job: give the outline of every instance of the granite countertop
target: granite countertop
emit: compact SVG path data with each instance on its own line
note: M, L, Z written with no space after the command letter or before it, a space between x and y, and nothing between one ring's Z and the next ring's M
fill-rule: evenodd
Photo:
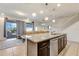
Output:
M47 40L53 39L62 35L65 35L63 34L52 35L48 33L44 33L46 34L34 34L27 36L29 35L24 35L24 37L31 41L35 43L37 43Z

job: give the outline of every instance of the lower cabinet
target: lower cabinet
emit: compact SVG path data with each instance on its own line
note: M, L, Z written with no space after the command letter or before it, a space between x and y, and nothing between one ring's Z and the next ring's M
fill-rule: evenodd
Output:
M64 35L63 40L63 47L64 49L67 43L67 37L68 36Z
M38 56L50 56L50 41L48 41L50 40L38 43Z
M68 36L64 35L58 38L58 54L64 49L67 43L67 37Z
M58 40L58 54L62 51L63 47L63 37L59 37Z
M38 56L50 56L48 55L52 56L55 56L59 54L65 47L67 43L67 39L66 35L62 35L62 36L52 39L50 39L50 40L38 43Z
M56 38L51 39L37 43L32 42L28 40L27 43L27 55L30 56L55 56L59 54L65 47L67 43L67 36L65 35L61 35L63 36L60 36Z

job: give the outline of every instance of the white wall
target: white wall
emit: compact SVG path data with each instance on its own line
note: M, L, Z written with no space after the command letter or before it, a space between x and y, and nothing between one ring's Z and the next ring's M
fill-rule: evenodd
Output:
M57 33L61 33L61 28L59 27L53 27L52 25L51 31L55 31Z
M74 41L79 42L79 21L75 23L69 27L63 30L63 33L67 33L67 39L71 41ZM74 18L74 20L75 20L75 19Z

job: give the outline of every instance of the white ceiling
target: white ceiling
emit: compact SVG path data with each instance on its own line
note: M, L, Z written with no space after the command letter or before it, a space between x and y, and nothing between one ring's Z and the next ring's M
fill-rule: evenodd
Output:
M57 8L57 3L48 3L47 7L45 4L46 3L3 3L5 4L1 3L0 4L0 14L3 13L5 13L5 15L11 17L12 18L21 19L21 20L29 18L30 20L34 20L36 23L41 24L39 23L44 23L53 25L57 26L55 25L59 26L63 25L63 24L68 22L70 19L68 19L74 16L79 13L79 4L77 3L64 3L60 5L62 6L58 7ZM19 11L25 14L24 16L23 16L16 14L15 10L16 11ZM53 17L53 15L55 15L56 23L52 23ZM38 15L36 17L32 17L32 13L34 12ZM45 16L46 17L49 17L49 20L48 21L44 21ZM42 14L40 14L41 9L42 10L45 12ZM56 10L53 12L54 7Z

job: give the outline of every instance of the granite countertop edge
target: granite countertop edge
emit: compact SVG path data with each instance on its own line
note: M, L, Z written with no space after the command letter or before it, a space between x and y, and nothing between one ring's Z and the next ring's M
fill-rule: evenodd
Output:
M51 35L53 37L45 38L46 39L36 41L32 39L28 38L26 39L34 43L37 43L42 42L48 40L54 39L61 36L66 35L64 34L60 34L55 36Z

